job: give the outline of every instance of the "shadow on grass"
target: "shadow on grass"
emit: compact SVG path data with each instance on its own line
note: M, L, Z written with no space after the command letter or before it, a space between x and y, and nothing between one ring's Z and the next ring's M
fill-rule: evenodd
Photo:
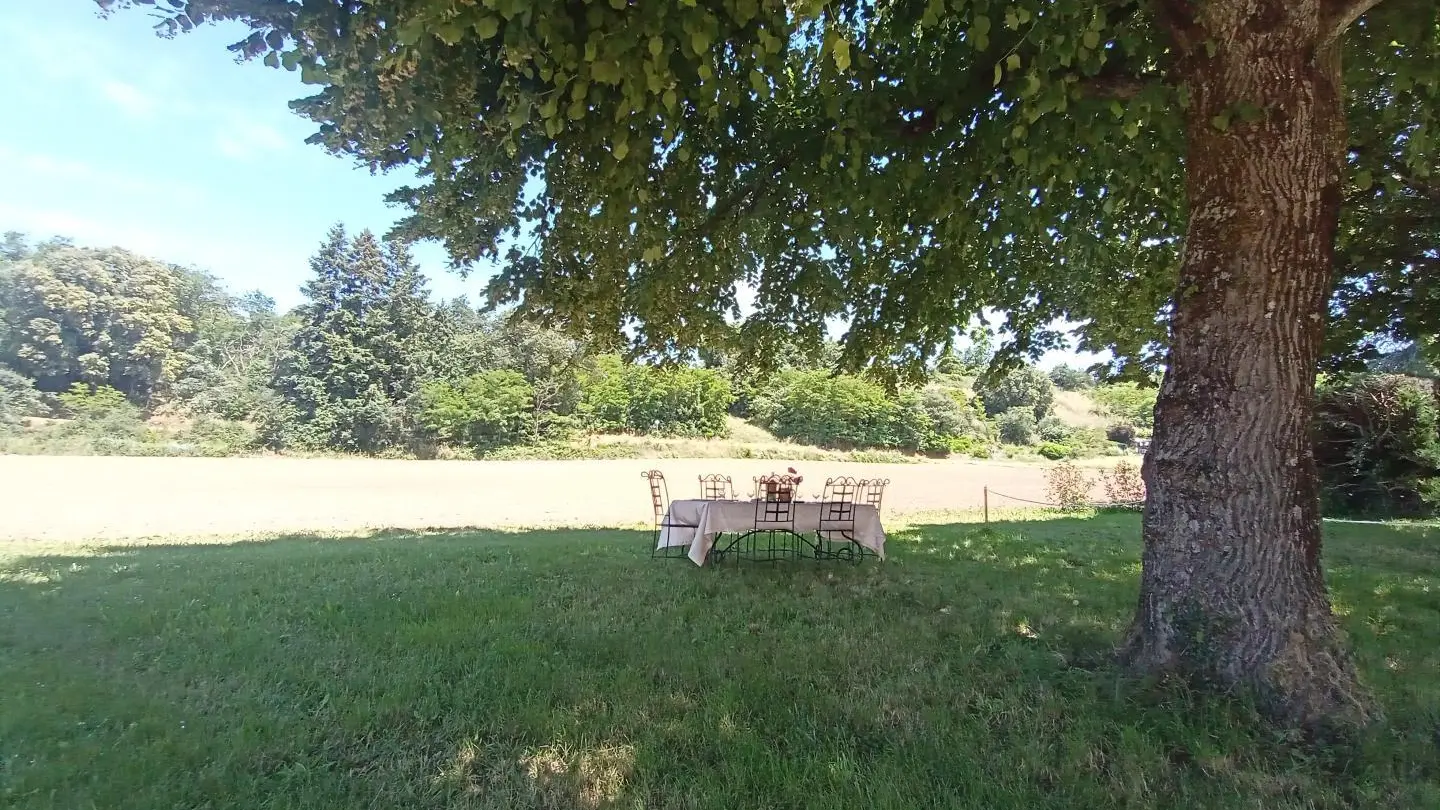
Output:
M356 539L296 536L221 545L149 545L15 559L0 565L0 675L9 693L0 720L0 789L16 806L57 807L445 805L463 807L1170 807L1346 808L1388 802L1440 807L1434 734L1440 661L1427 626L1436 619L1436 548L1429 533L1376 527L1331 532L1337 596L1362 663L1397 722L1351 751L1329 756L1303 749L1262 724L1243 706L1172 687L1139 688L1114 671L1109 656L1133 610L1140 553L1137 517L1101 514L1089 519L914 526L894 533L887 563L795 562L698 568L683 560L650 560L648 531L382 532Z

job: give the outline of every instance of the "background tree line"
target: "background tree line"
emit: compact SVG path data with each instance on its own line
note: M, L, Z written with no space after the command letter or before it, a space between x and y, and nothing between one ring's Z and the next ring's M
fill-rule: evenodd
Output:
M442 454L521 456L539 449L584 455L575 438L589 433L718 439L742 419L782 440L838 450L886 450L929 456L1037 455L1057 459L1118 452L1152 429L1155 387L1134 382L1103 383L1087 370L1062 365L1045 372L1029 365L995 372L993 340L982 330L963 349L943 354L919 384L893 389L862 376L834 373L841 349L833 342L785 345L768 368L724 355L695 356L689 363L651 364L596 352L582 340L504 314L481 312L464 300L435 302L404 243L334 227L311 259L304 304L285 314L260 292L234 295L205 273L113 248L82 248L60 238L34 244L11 232L0 245L0 424L10 451L129 453L343 452L426 457ZM1424 346L1404 345L1375 362L1375 371L1322 379L1318 456L1332 512L1427 515L1439 496L1436 397L1421 377L1434 377ZM1082 394L1091 419L1064 418L1057 406ZM32 416L28 437L16 425Z

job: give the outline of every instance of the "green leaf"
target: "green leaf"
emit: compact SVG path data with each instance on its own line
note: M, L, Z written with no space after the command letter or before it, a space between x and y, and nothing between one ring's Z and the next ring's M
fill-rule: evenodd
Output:
M660 260L663 256L663 249L659 246L652 246L645 249L642 255L642 261L649 262L654 262Z
M494 37L498 34L499 24L499 18L487 14L481 16L473 23L473 27L478 37L483 40L487 40Z
M834 46L833 56L836 67L841 71L847 71L851 63L850 46L850 42L846 39L842 37L837 39Z
M627 5L627 0L609 0L609 3L612 8L618 11L623 11Z
M1210 123L1215 129L1223 132L1229 130L1231 119L1231 113L1228 111L1224 111L1211 118Z
M998 86L1001 82L1003 78L1003 68L1001 63L997 62L994 67L993 84Z
M664 40L660 35L655 35L649 38L648 48L652 56L658 58L664 50Z
M763 73L759 69L755 69L750 72L749 76L752 87L762 97L767 96L770 91L769 86Z
M672 89L668 89L663 92L662 100L665 107L670 111L674 111L678 102L677 93Z
M447 45L453 46L459 43L463 35L459 25L452 23L448 23L435 28L435 36Z
M691 33L691 46L697 55L703 55L708 51L710 44L710 40L708 32L698 30Z
M1097 32L1090 30L1084 33L1082 37L1082 42L1085 48L1092 50L1097 48L1099 44L1099 36Z
M309 84L323 84L329 82L329 77L327 73L318 67L306 64L301 66L300 70L302 83Z
M1006 64L1011 71L1017 71L1021 69L1022 65L1022 61L1020 55L1017 53L1011 53L1006 60Z
M627 140L618 140L612 144L612 153L616 160L623 160L628 154L629 149Z
M268 51L262 59L264 65L268 67L275 68L279 67L280 61L278 54L273 51Z
M1368 170L1360 170L1354 174L1354 184L1361 190L1368 190L1373 184L1373 174Z

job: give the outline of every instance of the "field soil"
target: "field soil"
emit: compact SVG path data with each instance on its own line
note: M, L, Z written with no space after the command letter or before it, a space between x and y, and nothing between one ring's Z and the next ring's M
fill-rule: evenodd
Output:
M891 479L883 508L887 515L980 507L983 487L1023 498L1044 499L1044 467L1025 463L950 461L910 465L879 465L761 460L484 461L420 461L352 459L0 456L0 539L63 540L108 539L190 535L249 535L288 532L478 527L613 526L636 525L650 521L648 492L640 472L654 467L666 473L672 498L698 497L697 476L716 472L732 476L742 497L749 494L753 477L794 466L805 476L802 497L817 496L827 475Z

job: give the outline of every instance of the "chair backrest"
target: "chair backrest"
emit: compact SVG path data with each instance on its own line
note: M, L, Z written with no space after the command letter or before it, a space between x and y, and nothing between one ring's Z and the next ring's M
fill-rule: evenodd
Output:
M796 477L789 475L767 475L754 478L756 498L763 501L790 502L795 501L795 492L799 482Z
M822 490L821 503L821 519L826 522L845 521L853 521L855 504L863 489L864 482L848 476L827 479Z
M655 520L659 521L664 515L668 505L668 490L663 473L657 470L649 470L642 473L642 477L646 479L649 485Z
M701 496L703 500L734 500L734 489L732 480L730 476L715 474L698 476L701 490Z
M862 503L873 506L878 513L881 509L886 486L890 483L889 479L866 479L859 482L862 493L860 499Z

